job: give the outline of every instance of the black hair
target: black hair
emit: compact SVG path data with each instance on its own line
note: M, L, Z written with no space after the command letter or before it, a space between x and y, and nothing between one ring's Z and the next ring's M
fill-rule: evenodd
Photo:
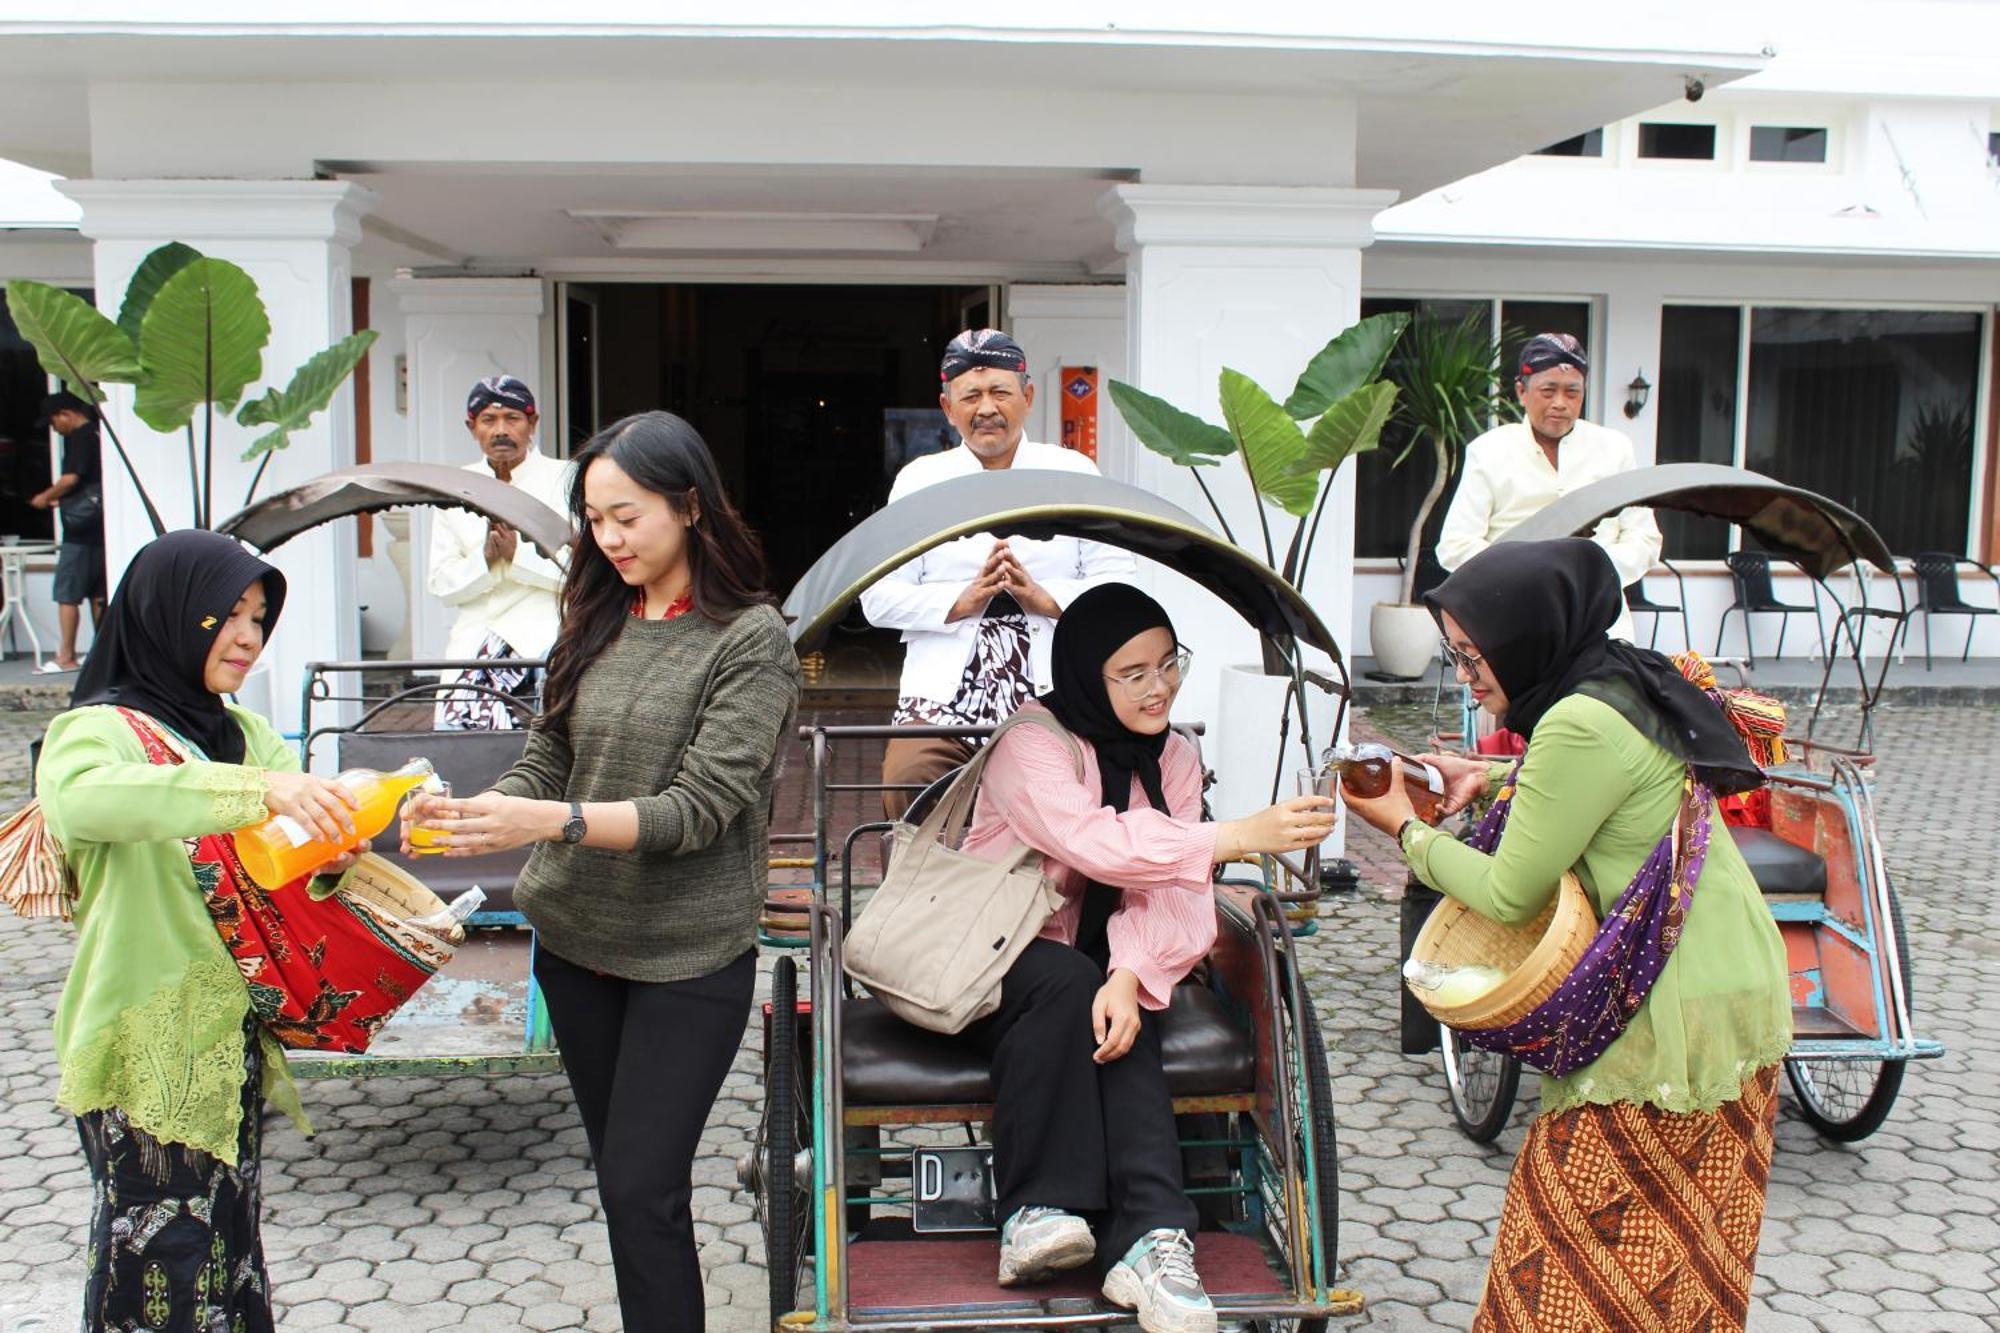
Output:
M541 726L560 726L573 706L580 677L620 635L630 614L633 593L598 547L585 513L585 477L594 462L607 458L642 488L662 496L681 519L693 519L686 536L693 611L717 622L729 622L751 606L775 602L765 589L766 567L759 539L732 504L724 489L712 454L701 435L684 419L659 409L629 416L596 433L575 456L569 496L570 515L575 532L561 598L561 627L550 660Z

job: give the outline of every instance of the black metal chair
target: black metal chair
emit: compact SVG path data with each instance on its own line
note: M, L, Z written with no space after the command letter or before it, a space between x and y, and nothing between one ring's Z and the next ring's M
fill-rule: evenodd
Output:
M1960 590L1958 574L1960 566L1971 566L1993 579L2000 594L2000 573L1980 562L1949 552L1919 552L1911 559L1918 587L1918 603L1915 609L1923 614L1925 629L1925 663L1927 671L1932 667L1931 620L1934 615L1961 615L1968 619L1968 630L1961 658L1965 662L1981 616L2000 614L2000 608L1976 605L1965 601ZM1906 638L1908 630L1906 620L1903 631Z
M1651 601L1645 591L1644 577L1623 589L1628 610L1634 614L1645 613L1653 616L1648 645L1648 650L1656 648L1661 618L1665 614L1677 613L1683 621L1684 649L1692 651L1693 647L1690 622L1688 616L1684 577L1670 561L1664 558L1659 562L1676 581L1678 602L1671 604Z
M1812 617L1819 635L1820 650L1823 657L1827 650L1824 625L1820 623L1817 597L1812 605L1785 603L1777 598L1771 576L1771 556L1760 551L1738 550L1725 557L1731 576L1735 600L1722 612L1714 655L1720 655L1728 617L1731 613L1742 613L1746 643L1746 658L1754 669L1756 659L1750 617L1756 614L1779 614L1783 617L1776 652L1781 658L1786 630L1791 614L1806 614Z

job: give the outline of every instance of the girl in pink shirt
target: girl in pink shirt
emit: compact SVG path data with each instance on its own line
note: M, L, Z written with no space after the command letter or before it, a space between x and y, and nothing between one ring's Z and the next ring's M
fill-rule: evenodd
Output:
M990 1056L996 1092L993 1133L998 1215L1004 1218L999 1280L1003 1286L1034 1281L1103 1258L1105 1297L1136 1312L1146 1333L1212 1333L1217 1319L1193 1266L1196 1212L1181 1186L1180 1156L1161 1050L1160 1010L1215 939L1212 866L1248 853L1301 850L1331 835L1332 801L1314 797L1291 799L1241 821L1202 822L1202 767L1192 742L1168 729L1170 709L1191 659L1159 603L1127 584L1091 588L1065 608L1052 639L1052 691L1024 707L1045 708L1082 744L1082 774L1064 741L1042 726L1013 727L988 760L966 851L999 860L1020 842L1037 849L1066 899L1004 979L1000 1009L964 1030Z

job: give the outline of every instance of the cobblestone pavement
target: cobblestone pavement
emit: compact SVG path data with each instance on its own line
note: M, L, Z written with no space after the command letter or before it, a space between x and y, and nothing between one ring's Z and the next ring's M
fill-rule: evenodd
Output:
M2000 753L2000 709L1926 707L1885 710L1880 725L1883 818L1915 950L1919 1026L1950 1048L1945 1059L1914 1067L1885 1129L1857 1146L1823 1143L1785 1105L1750 1326L1761 1333L1801 1330L1991 1330L2000 1320L2000 1025L1987 998L2000 994L1995 828L2000 800L1971 761ZM312 1142L275 1123L267 1141L266 1245L285 1329L618 1328L602 1220L568 1090L559 1075L491 1079L315 1081L305 1091L320 1132ZM1355 845L1367 879L1363 893L1329 904L1310 980L1332 1049L1341 1138L1342 1253L1371 1306L1349 1328L1465 1329L1477 1300L1508 1168L1533 1098L1493 1147L1470 1145L1452 1128L1435 1060L1397 1053L1395 911L1380 847ZM0 1333L72 1328L82 1273L80 1236L89 1193L71 1125L53 1109L49 1017L70 953L65 929L0 915L0 1092L8 1131L0 1148ZM712 1329L725 1333L766 1326L761 1243L747 1203L733 1191L733 1157L746 1148L758 1114L759 1037L753 1028L710 1124L694 1176ZM0 713L0 810L24 795L23 748L46 715ZM1380 709L1369 722L1409 741L1421 731L1418 713Z

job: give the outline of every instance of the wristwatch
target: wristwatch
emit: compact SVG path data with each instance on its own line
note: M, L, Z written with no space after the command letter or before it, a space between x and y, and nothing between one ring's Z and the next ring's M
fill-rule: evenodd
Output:
M581 804L572 802L570 806L570 816L561 829L561 838L563 843L573 845L581 842L587 832L587 823L583 817Z

